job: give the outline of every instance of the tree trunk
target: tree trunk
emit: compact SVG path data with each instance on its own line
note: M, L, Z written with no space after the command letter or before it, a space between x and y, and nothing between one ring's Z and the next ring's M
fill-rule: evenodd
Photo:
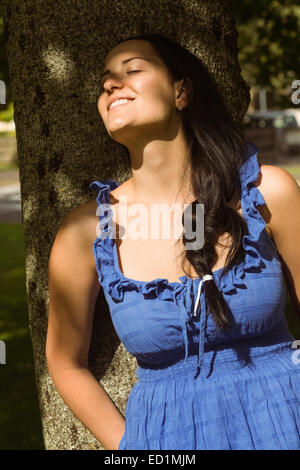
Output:
M97 102L100 94L99 79L104 57L117 41L133 34L160 32L181 43L204 61L215 78L224 100L236 121L240 122L249 105L249 88L242 78L237 56L237 34L229 0L204 1L176 0L97 1L87 0L48 2L37 0L4 0L4 19L13 102L19 160L23 219L25 237L26 288L28 297L30 331L33 347L36 383L39 399L45 449L104 449L101 445L73 414L60 397L49 375L45 356L48 304L48 258L58 228L63 218L71 209L96 197L88 186L93 180L114 179L123 182L130 177L129 168L119 145L109 137L97 109ZM93 334L89 357L90 369L123 414L129 393L136 380L136 359L127 352L115 333L104 296L101 289L96 306Z

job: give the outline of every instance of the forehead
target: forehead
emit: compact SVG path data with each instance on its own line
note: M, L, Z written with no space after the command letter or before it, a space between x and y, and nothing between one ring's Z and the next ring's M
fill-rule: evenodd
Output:
M156 53L154 48L148 41L142 40L130 40L119 44L112 49L107 55L104 64L104 68L115 63L116 64L120 62L124 59L128 58L132 56L141 56L149 59L154 62L161 63L160 59Z

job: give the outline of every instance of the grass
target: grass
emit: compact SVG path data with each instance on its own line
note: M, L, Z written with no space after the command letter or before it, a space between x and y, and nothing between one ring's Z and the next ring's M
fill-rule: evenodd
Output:
M287 169L285 170L292 172L290 173L295 173L300 174L300 164L298 165L290 166L286 165L282 165L282 168Z
M0 137L4 136L5 137L16 137L16 132L14 131L1 131L0 133Z
M297 165L290 165L292 166L286 165L280 165L280 167L284 169L288 172L294 177L300 177L300 163Z
M0 340L4 340L6 344L6 364L0 366L0 450L37 450L44 449L38 400L35 384L32 348L28 325L28 313L25 286L24 252L23 243L23 228L22 224L0 223L0 230ZM294 310L289 294L287 289L287 301L286 316L290 332L296 338L300 338L300 322Z
M28 313L25 283L23 228L22 224L12 224L0 223L0 230L0 339L6 342L6 364L0 365L0 450L39 450L44 448L38 400L35 383L32 346L28 324Z
M14 117L14 109L13 104L11 101L7 106L7 108L5 109L1 109L0 112L0 119L1 121L10 122Z
M10 162L0 161L0 171L7 171L17 169L19 168L18 163L17 161Z

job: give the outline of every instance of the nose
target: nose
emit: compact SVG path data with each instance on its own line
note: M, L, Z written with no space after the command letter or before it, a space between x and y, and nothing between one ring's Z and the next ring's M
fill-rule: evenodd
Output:
M121 79L113 78L114 77L110 77L104 82L103 87L106 91L110 91L115 88L122 88L123 85L122 84Z

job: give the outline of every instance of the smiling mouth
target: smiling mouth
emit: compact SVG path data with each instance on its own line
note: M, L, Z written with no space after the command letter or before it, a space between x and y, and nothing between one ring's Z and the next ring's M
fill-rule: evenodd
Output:
M128 101L125 103L121 103L112 107L113 108L109 108L108 111L110 111L114 109L119 107L120 106L126 105L129 104L133 101L135 100L133 99L129 101Z

